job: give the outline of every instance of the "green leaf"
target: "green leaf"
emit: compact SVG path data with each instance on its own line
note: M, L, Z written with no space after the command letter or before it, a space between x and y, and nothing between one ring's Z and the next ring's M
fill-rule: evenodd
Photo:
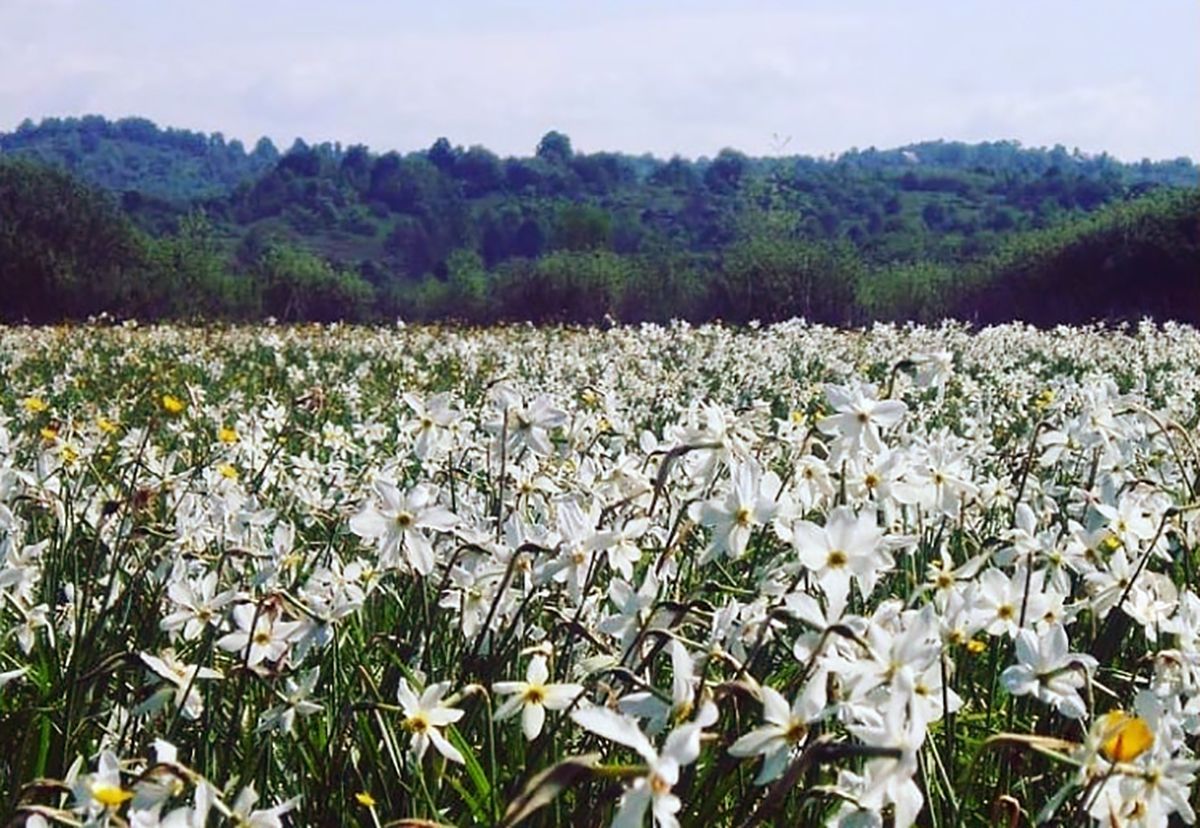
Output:
M510 803L501 824L501 828L510 828L520 823L536 811L552 802L564 789L582 780L594 777L601 754L595 753L567 758L546 770L536 775Z

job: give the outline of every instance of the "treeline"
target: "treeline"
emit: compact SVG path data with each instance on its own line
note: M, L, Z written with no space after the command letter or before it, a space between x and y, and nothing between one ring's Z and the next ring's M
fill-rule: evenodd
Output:
M209 134L177 129L162 129L146 118L126 118L113 121L94 115L77 118L48 118L37 124L27 118L12 133L0 133L0 153L61 167L97 186L114 193L163 200L181 205L198 198L220 197L229 193L239 184L271 170L281 155L269 139L262 138L250 152L236 139L227 141L220 133Z
M623 252L600 242L607 228L583 207L554 230L570 242L539 255L509 256L490 263L477 249L462 247L449 251L439 272L416 278L372 279L363 269L336 264L287 240L263 238L230 244L218 224L199 208L183 216L174 232L155 236L136 226L112 196L91 188L67 173L28 162L0 160L0 313L4 321L47 322L98 314L177 319L194 318L373 321L397 318L487 323L499 321L576 322L667 320L771 321L796 316L838 324L859 324L874 319L934 319L949 315L988 323L1017 318L1045 324L1149 315L1200 323L1200 189L1160 189L1047 228L1010 233L986 254L970 261L875 262L847 238L812 237L799 213L780 207L767 186L741 209L725 243L698 252L665 243Z
M420 151L375 153L362 145L308 144L298 139L282 156L266 138L251 151L221 136L161 129L145 119L108 120L93 116L25 124L0 140L0 153L58 166L114 194L136 225L154 236L175 233L186 215L202 207L224 249L244 264L271 244L294 244L359 275L384 293L411 288L411 282L448 276L451 256L465 249L479 255L488 270L561 252L608 251L625 256L655 256L665 249L695 257L717 255L739 237L745 217L766 209L792 215L797 233L812 242L850 243L869 265L922 262L961 263L991 253L1009 234L1056 226L1112 202L1134 198L1158 187L1195 186L1198 169L1188 160L1129 163L1064 148L1032 149L1007 140L973 145L935 140L892 150L856 149L828 159L799 156L753 158L731 149L697 160L576 151L567 135L549 131L528 157L501 157L482 146L462 147L442 138Z

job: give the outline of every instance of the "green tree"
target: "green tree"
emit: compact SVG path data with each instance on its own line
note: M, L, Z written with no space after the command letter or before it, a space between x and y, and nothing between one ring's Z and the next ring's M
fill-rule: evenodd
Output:
M278 244L268 249L258 264L256 276L262 283L263 311L284 321L317 321L360 320L370 317L375 298L374 288L354 273L336 270L327 262L306 251L291 246Z
M560 208L557 214L554 235L556 248L574 251L580 251L611 248L612 238L612 217L606 210L592 205L582 204L569 204Z
M123 315L137 310L137 300L146 293L147 259L144 240L109 198L63 172L15 160L0 159L0 296L0 317L9 321L47 322L67 318L79 318L104 311Z
M564 166L570 162L573 156L573 151L570 139L563 133L553 130L546 133L540 140L536 149L536 157L549 164Z

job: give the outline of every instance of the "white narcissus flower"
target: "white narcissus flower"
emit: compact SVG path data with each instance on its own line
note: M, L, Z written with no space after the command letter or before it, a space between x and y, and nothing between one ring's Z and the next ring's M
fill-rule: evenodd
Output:
M208 679L218 679L223 677L222 672L210 668L187 664L177 659L172 649L166 649L158 656L147 653L139 653L140 659L152 672L175 686L175 703L184 717L193 720L198 719L203 712L203 700L196 685L197 680Z
M1190 801L1190 794L1200 762L1191 759L1173 758L1167 751L1156 749L1139 759L1136 766L1141 773L1118 773L1105 776L1089 810L1089 815L1096 820L1099 826L1164 826L1177 823L1169 818L1176 813L1185 824L1194 824L1196 815Z
M120 761L114 752L105 750L100 754L96 772L76 780L73 786L73 795L76 803L90 814L98 814L119 808L134 796L134 792L123 787L120 775Z
M1044 585L1044 569L1029 574L1026 564L1019 564L1011 577L995 567L987 569L978 577L974 611L975 618L988 634L996 636L1004 634L1015 636L1023 624L1027 626L1039 619L1052 607L1054 595L1046 592Z
M700 738L702 730L716 722L718 715L715 705L708 703L701 708L695 720L677 727L667 735L661 751L656 750L648 738L633 720L605 707L591 707L575 711L571 717L578 725L602 737L634 750L646 761L646 773L637 778L621 798L612 825L621 828L629 828L642 825L646 809L650 807L654 824L662 828L678 828L679 823L675 815L682 808L682 802L672 789L679 779L681 769L695 761L700 755Z
M749 461L733 465L729 489L724 496L693 504L690 510L692 519L713 529L712 545L705 556L704 561L723 553L731 558L739 558L744 553L753 530L771 521L777 509L777 499L782 483L774 472L763 472L756 462Z
M375 491L383 503L379 505L369 504L350 519L350 529L360 537L378 542L381 568L390 568L399 564L401 551L414 571L426 577L433 572L435 565L433 544L426 532L449 532L458 522L457 516L437 504L438 488L430 484L419 484L403 496L396 485L384 479L375 482Z
M549 673L545 656L536 654L530 661L524 682L508 681L493 683L493 691L501 695L511 696L495 713L496 720L504 720L521 711L523 733L529 741L536 739L542 730L545 719L545 710L561 710L570 706L583 693L583 686L573 683L563 683L547 684Z
M838 824L881 825L878 815L888 804L892 804L894 828L911 828L924 805L924 797L914 777L919 769L917 755L925 739L925 731L920 722L906 717L904 700L897 700L888 704L882 711L867 709L865 720L847 728L868 747L893 752L893 756L870 759L864 767L862 776L839 774L839 783L846 777L857 782L847 798L859 808L868 809L869 813L858 812L859 822L843 821Z
M1142 541L1150 540L1156 533L1155 520L1148 516L1141 499L1130 495L1122 496L1116 506L1103 503L1095 504L1094 509L1108 521L1108 528L1114 537L1128 550L1136 550Z
M764 785L777 778L784 771L794 752L806 739L810 725L819 717L823 706L820 700L820 695L802 691L790 707L784 697L773 688L764 685L759 688L762 702L765 724L740 737L728 750L731 755L741 757L760 755L764 757L763 765L755 781L756 785Z
M907 410L907 406L903 402L895 400L879 400L874 397L875 389L870 386L850 386L826 385L826 397L837 413L819 420L817 426L824 433L836 437L839 445L849 454L857 454L861 449L874 454L884 449L879 430L893 426L900 422Z
M869 513L855 515L852 509L843 506L833 510L822 527L808 521L798 521L793 527L793 544L800 562L814 574L829 602L829 617L837 617L846 605L852 577L857 579L863 596L868 597L872 594L880 571L895 565L891 555L881 548L883 533Z
M637 542L650 526L649 519L637 518L630 521L619 528L599 532L591 536L588 546L594 550L605 550L609 565L626 580L632 580L634 572L634 567L642 557L642 551Z
M1040 701L1052 705L1061 715L1075 719L1083 718L1088 711L1078 690L1085 685L1087 676L1097 667L1096 659L1089 655L1069 652L1069 643L1065 628L1060 624L1053 624L1040 637L1033 630L1023 629L1017 633L1015 646L1018 663L1007 668L1001 675L1001 681L1006 690L1014 695L1034 694Z
M258 731L275 730L285 733L291 733L297 716L309 716L323 709L321 705L309 700L319 678L320 668L314 667L303 674L299 680L288 678L285 683L286 693L282 704L270 708L262 714L257 727Z
M290 799L269 809L256 810L252 809L258 798L258 794L252 785L248 785L240 791L231 808L232 812L231 818L234 825L246 828L283 828L282 816L292 810L299 803L299 798Z
M413 418L405 428L414 438L413 450L417 457L423 460L441 452L448 443L451 435L450 428L462 415L452 407L450 395L444 392L432 395L427 402L416 394L409 392L402 396L413 412Z
M550 455L555 450L548 434L567 423L568 417L566 412L556 407L548 396L542 395L533 400L528 406L524 405L520 395L504 384L493 389L493 404L496 408L497 418L486 425L487 430L497 436L506 438L506 449L508 456L514 457L525 447L538 455Z
M648 691L638 691L622 696L618 703L618 711L642 719L648 719L645 729L648 734L658 734L669 721L679 721L689 717L693 711L699 679L696 673L696 663L686 646L676 638L671 638L667 645L671 658L672 690L670 703L664 701L658 694Z
M232 602L237 595L233 590L217 593L218 575L214 570L197 579L191 580L185 578L173 579L167 589L168 596L175 608L160 621L161 630L177 634L181 629L184 640L191 641L198 639L205 628L220 622L225 606Z
M397 690L397 696L405 715L402 726L412 734L411 749L417 761L421 761L430 743L447 759L460 764L464 762L463 756L442 734L441 729L461 719L464 714L463 710L445 705L442 701L450 684L446 682L430 684L418 698L405 678L401 678Z
M302 627L301 622L277 620L277 613L272 609L264 609L254 604L245 603L234 607L232 615L238 629L225 635L216 642L217 646L229 652L244 653L246 667L254 668L265 662L278 662L286 655L292 638Z

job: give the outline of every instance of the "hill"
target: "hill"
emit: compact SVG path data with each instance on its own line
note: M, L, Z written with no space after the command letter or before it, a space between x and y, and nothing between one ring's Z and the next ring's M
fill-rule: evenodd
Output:
M567 135L550 131L529 158L502 158L482 147L459 148L443 138L424 151L377 154L362 146L296 144L282 157L262 140L253 152L217 136L161 129L139 118L112 122L94 117L28 124L0 139L0 153L59 166L111 193L108 203L142 242L155 284L191 287L142 313L272 313L283 318L386 317L567 320L692 318L771 319L795 314L844 324L876 318L929 318L950 313L976 318L1024 317L1050 323L1067 305L1024 300L1020 290L1089 290L1085 267L1100 266L1119 284L1134 266L1159 268L1171 284L1196 256L1186 230L1196 191L1197 167L1187 159L1129 164L1062 148L1030 149L1013 142L927 142L889 150L853 150L833 158L751 158L731 149L700 160L575 152ZM1130 233L1103 230L1111 216L1136 215L1174 227L1146 241L1171 252L1112 257ZM1174 301L1125 303L1112 294L1069 311L1090 318L1119 316L1136 307L1177 316L1192 312ZM1055 254L1065 246L1090 250L1083 258Z
M0 133L0 154L14 155L64 169L101 188L118 194L131 193L179 203L229 194L240 182L267 172L279 159L279 153L268 139L260 140L252 152L247 152L239 140L226 141L218 132L210 135L186 130L162 129L145 118L128 118L112 121L94 115L81 118L45 119L36 125L28 119L12 133Z

